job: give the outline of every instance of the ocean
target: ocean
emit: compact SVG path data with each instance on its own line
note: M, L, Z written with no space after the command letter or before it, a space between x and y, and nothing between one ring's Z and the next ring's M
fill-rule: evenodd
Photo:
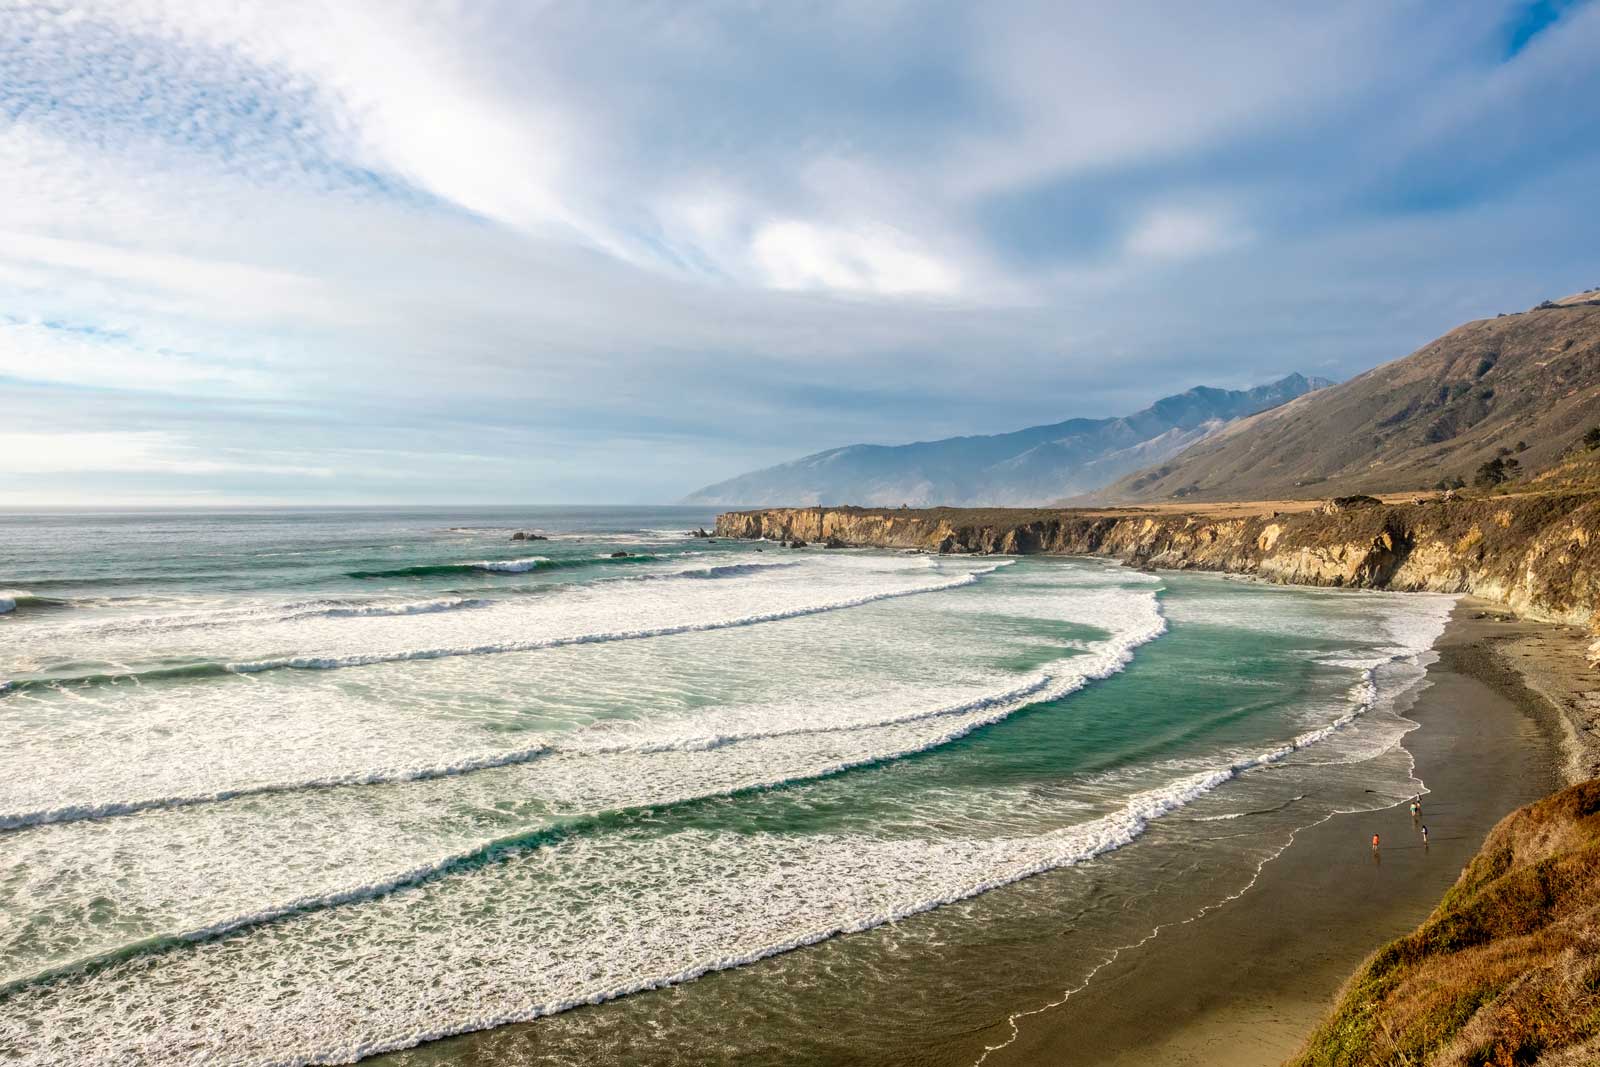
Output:
M322 1064L379 1056L388 1067L468 1063L975 1063L1008 1041L1019 1018L1070 994L1108 960L1238 897L1299 830L1339 813L1393 806L1421 788L1402 740L1451 597L1286 588L1214 575L1143 574L1102 560L947 556L698 539L687 532L713 520L704 509L531 508L0 514L0 1059L17 1064Z

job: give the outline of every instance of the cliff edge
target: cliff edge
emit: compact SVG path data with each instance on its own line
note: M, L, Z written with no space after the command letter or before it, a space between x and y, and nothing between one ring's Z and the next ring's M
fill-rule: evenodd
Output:
M944 553L1102 555L1142 567L1207 570L1255 575L1277 582L1323 586L1471 594L1500 603L1528 618L1600 629L1600 493L1549 493L1389 505L1365 496L1332 502L1315 509L1235 515L1140 510L779 508L725 513L716 520L717 536L919 550Z

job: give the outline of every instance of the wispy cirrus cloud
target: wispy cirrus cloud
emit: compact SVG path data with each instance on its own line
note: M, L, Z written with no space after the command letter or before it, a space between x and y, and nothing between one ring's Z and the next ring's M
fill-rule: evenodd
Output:
M5 499L52 491L106 500L136 481L142 493L262 499L662 499L744 468L825 445L996 430L1078 414L1109 414L1200 382L1240 386L1293 368L1339 376L1398 355L1457 321L1589 284L1600 226L1585 206L1600 175L1591 100L1600 86L1600 3L1358 3L1325 10L1153 5L1065 15L1057 5L841 4L803 10L717 3L650 5L347 3L214 4L188 0L90 0L72 6L21 2L0 16L0 401L33 462L0 466ZM109 479L50 454L121 453L137 462Z

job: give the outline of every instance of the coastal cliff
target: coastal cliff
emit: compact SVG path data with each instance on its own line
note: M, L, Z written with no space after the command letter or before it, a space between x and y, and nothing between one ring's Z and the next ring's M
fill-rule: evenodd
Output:
M1197 569L1252 575L1289 584L1470 594L1499 603L1529 619L1600 628L1600 494L1548 494L1386 505L1370 498L1331 503L1317 510L1244 514L1118 510L780 508L726 513L717 518L715 534L722 537L814 542L947 553L1100 555L1157 569Z

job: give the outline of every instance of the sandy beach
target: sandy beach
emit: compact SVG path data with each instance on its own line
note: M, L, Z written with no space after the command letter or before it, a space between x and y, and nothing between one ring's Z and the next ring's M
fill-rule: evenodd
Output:
M989 1064L1069 1063L1075 1065L1225 1064L1234 1067L1274 1066L1295 1053L1345 981L1368 954L1426 917L1501 816L1564 785L1566 776L1592 764L1581 689L1585 638L1578 630L1512 620L1493 605L1463 599L1436 648L1440 656L1411 715L1421 724L1405 741L1427 786L1422 819L1431 832L1426 849L1404 805L1372 813L1339 816L1303 831L1244 896L1193 923L1167 928L1144 946L1121 957L1061 1006L1019 1019L1017 1040L988 1059ZM1382 836L1377 856L1368 845L1373 832Z

